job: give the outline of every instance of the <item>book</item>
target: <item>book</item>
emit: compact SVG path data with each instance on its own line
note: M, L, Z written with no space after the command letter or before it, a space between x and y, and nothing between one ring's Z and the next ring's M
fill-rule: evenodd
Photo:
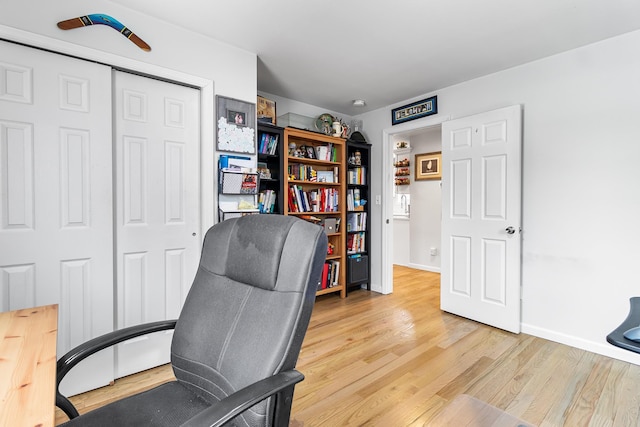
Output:
M241 194L256 194L257 189L257 185L258 175L256 174L243 174L241 186L240 191Z
M262 154L266 154L273 155L276 153L278 142L278 134L271 134L265 132L261 134L258 147L258 152Z
M327 284L329 269L329 263L325 261L323 268L320 285L319 289L325 289L327 288Z
M288 201L289 211L292 212L299 212L299 209L297 204L297 200L295 196L295 189L292 187L290 187L288 193Z
M318 182L322 182L333 183L334 181L334 172L332 171L317 171L317 180Z
M299 218L315 223L319 223L323 220L321 218L311 215L300 215Z
M268 154L273 155L276 153L278 144L278 136L277 134L275 135L270 135L267 151Z
M332 279L332 287L340 285L339 284L339 275L340 265L340 261L333 261L333 263L335 267L334 273Z
M258 208L260 211L260 213L273 213L275 209L276 197L276 192L273 190L264 190L259 194L258 203Z
M328 146L317 146L315 147L316 153L316 158L319 160L328 160Z

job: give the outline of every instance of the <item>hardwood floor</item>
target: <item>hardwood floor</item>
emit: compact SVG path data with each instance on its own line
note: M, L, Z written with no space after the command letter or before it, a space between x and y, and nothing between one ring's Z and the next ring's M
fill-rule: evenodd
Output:
M541 426L640 426L640 367L524 334L516 335L442 312L439 308L439 275L397 266L394 270L394 293L386 296L361 290L353 291L345 300L329 294L318 298L297 366L306 378L296 388L292 413L292 426L424 426L445 406L459 394L467 394L488 403L530 423ZM171 378L170 369L166 366L117 381L114 385L71 398L82 411ZM62 414L56 422L65 420Z

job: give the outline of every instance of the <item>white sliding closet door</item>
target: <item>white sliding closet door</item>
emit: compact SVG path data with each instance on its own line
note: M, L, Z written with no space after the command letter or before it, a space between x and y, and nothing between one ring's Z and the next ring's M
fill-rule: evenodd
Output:
M199 215L199 118L200 92L194 89L114 70L116 201L117 328L121 328L152 321L177 318L196 271L200 256ZM119 344L116 350L116 378L169 362L169 348L172 332L161 332Z
M149 321L177 317L196 270L200 252L199 211L200 91L139 76L113 71L110 67L6 42L0 41L0 312L52 303L59 303L58 357L77 345L113 329ZM167 362L170 332L136 340L94 355L72 370L62 383L62 394L71 395L111 383L114 378Z
M76 345L113 329L113 255L111 71L108 67L5 42L0 42L0 310L5 311L54 303L59 303L58 357ZM62 392L70 394L107 384L113 379L113 350L105 350L80 364L63 383Z

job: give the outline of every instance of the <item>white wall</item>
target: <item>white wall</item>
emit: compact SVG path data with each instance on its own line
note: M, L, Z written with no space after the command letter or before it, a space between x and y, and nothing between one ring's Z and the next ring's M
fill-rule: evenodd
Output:
M625 319L629 309L628 298L640 295L640 281L636 266L640 256L640 192L636 189L640 178L640 78L640 55L636 52L640 42L640 30L631 33L424 95L362 115L367 136L373 144L372 157L373 167L382 170L382 131L391 127L389 109L435 94L438 95L439 115L456 118L515 104L523 105L523 250L522 273L523 297L522 324L525 332L639 364L640 355L619 349L606 343L605 337ZM372 205L372 288L381 289L381 241L383 222L382 205ZM372 195L382 194L382 177L373 174Z
M85 0L66 0L58 3L46 0L31 0L20 2L9 0L0 0L0 24L44 36L130 59L156 65L206 78L214 81L216 85L216 93L252 102L256 100L257 62L256 55L155 19L106 0L93 0L89 6ZM97 25L65 31L57 28L57 22L92 13L102 13L112 16L120 21L151 46L151 52L144 52L116 31L104 25Z
M415 267L411 265L411 258L410 245L406 244L410 241L410 223L408 218L393 218L393 225L393 264L410 267Z
M321 114L328 113L343 120L346 124L350 125L352 117L331 111L312 105L271 94L263 92L258 92L259 95L276 102L276 115L279 117L289 113L293 113L314 119L321 115ZM286 126L287 124L278 123L279 126Z
M424 131L413 135L409 139L412 149L412 176L411 187L410 224L410 262L412 267L438 272L440 271L441 223L441 180L429 180L417 181L413 179L415 167L415 155L441 151L441 126L435 126ZM430 255L430 248L435 248L438 253L434 256Z
M77 56L135 71L204 87L202 105L203 118L201 129L202 146L201 189L203 202L201 227L203 231L213 224L216 213L215 143L214 94L256 103L257 88L257 55L160 21L105 0L93 0L88 8L86 0L66 0L62 3L43 0L30 0L22 2L0 0L0 38ZM104 25L97 25L64 31L59 29L56 24L60 21L85 15L90 13L104 13L120 21L151 46L151 52L145 52L114 30Z
M393 223L393 263L413 268L436 272L440 272L441 222L441 180L415 181L415 155L441 151L441 126L433 126L420 131L415 131L393 135L392 142L404 141L410 143L411 153L399 156L410 159L411 185L395 187L396 194L393 201L394 218ZM402 201L408 202L410 214L407 216L403 215ZM436 250L436 255L431 255L431 248Z

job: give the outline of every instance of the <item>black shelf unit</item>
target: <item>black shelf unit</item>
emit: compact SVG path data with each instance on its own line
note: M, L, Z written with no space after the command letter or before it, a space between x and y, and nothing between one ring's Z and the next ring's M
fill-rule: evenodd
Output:
M359 142L347 139L346 147L347 151L347 226L346 230L347 266L347 295L350 289L361 288L364 283L367 290L371 291L370 272L370 206L371 201L370 186L371 145L365 142ZM367 200L363 206L361 200Z
M271 177L267 178L261 177L259 182L258 197L260 202L260 194L271 190L275 195L276 199L272 211L267 212L263 207L260 213L269 214L283 214L283 201L282 192L284 175L283 174L283 159L287 152L287 148L283 146L284 142L284 128L263 122L258 122L257 129L257 162L266 164L267 169L271 172ZM265 147L262 151L269 151L264 144L270 139L275 138L275 149L270 152L261 152L261 147ZM263 140L267 137L267 141Z

